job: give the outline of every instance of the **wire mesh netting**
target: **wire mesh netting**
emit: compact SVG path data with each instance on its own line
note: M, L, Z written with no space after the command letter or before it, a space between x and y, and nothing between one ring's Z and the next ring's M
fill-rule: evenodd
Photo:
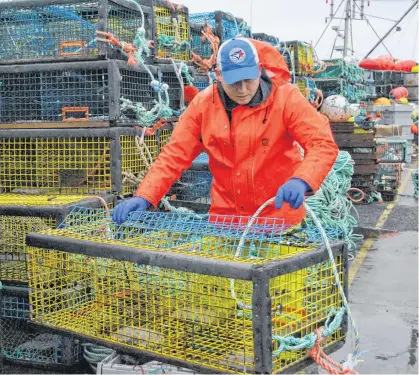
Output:
M194 86L197 87L199 91L202 91L210 85L210 78L205 74L196 74L194 78Z
M95 242L114 244L129 244L129 246L149 250L165 250L170 252L204 257L235 260L240 262L253 263L263 262L267 259L276 259L289 256L299 252L316 248L322 240L316 228L309 226L294 228L286 227L283 219L273 218L258 218L249 231L242 246L238 247L245 228L249 221L249 217L221 215L193 215L181 213L146 212L134 212L123 225L119 226L113 223L103 210L76 206L56 230L43 231L52 235L68 238L84 239ZM340 232L333 230L326 231L331 239L338 240Z
M121 161L121 169L118 173L132 173L136 175L146 170L146 165L139 153L135 136L122 135L115 140L121 145L121 156L111 153L112 138L108 137L54 137L18 138L12 137L0 138L0 188L3 193L27 193L34 194L54 193L75 194L100 194L116 192L127 194L133 192L133 188L128 182L123 181L122 186L115 186L111 177L112 173L111 167L119 157ZM158 135L146 136L145 141L154 160L158 154ZM165 140L168 134L163 134ZM81 135L84 130L80 130Z
M210 191L213 177L210 171L188 170L183 173L181 177L172 187L169 194L173 200L181 201L210 204L211 202Z
M123 5L121 1L87 1L83 2L69 0L66 5L59 1L52 2L48 5L40 6L40 1L34 0L23 5L17 3L10 7L0 3L0 60L41 59L73 56L100 55L96 38L96 30L109 31L117 38L126 42L132 42L141 23L140 11ZM107 14L107 24L100 26L101 14ZM150 23L150 14L145 12L145 24ZM147 38L152 39L151 30Z
M272 45L273 46L278 47L279 45L279 41L277 37L270 35L262 33L254 33L253 35L253 39L268 43Z
M15 296L2 296L1 299L1 314L0 314L2 318L8 318L29 320L30 315L28 298Z
M315 81L317 88L319 89L323 92L325 97L328 96L335 94L346 95L347 89L347 84L345 80L341 79L320 79L316 78Z
M195 23L191 20L190 26L191 40L191 47L193 52L198 54L202 59L208 59L213 54L209 40L203 35L202 31L205 31L205 24Z
M294 60L295 74L304 76L309 75L313 71L314 63L314 58L313 49L311 45L305 42L297 41L290 42L285 42L287 47L290 51L291 57Z
M169 85L168 91L170 99L170 107L177 111L181 109L182 88L176 73L173 66L171 65L160 64L159 67L161 71L161 81ZM185 86L189 84L184 74L182 74L183 85ZM194 71L192 67L188 67L189 74L193 75Z
M408 144L406 140L395 140L377 139L377 148L378 160L379 162L398 163L402 163L407 161Z
M178 5L171 2L158 1L154 5L154 12L157 43L157 47L156 58L165 60L171 58L175 60L186 61L190 61L190 46L188 9L184 6L178 7Z
M236 18L230 14L219 11L214 12L200 13L196 13L190 14L190 22L196 24L206 24L210 25L213 29L215 33L220 39L221 43L226 40L236 37L239 33L239 26Z
M56 227L55 219L51 218L30 217L18 216L4 216L0 215L0 231L2 238L0 242L0 281L28 282L28 276L27 263L28 257L27 248L25 240L27 233L43 230Z
M118 95L130 100L134 103L140 103L148 110L153 107L153 101L156 97L150 85L150 78L147 72L141 69L128 68L124 62L120 62L119 68L107 61L99 62L69 63L59 65L47 64L27 66L20 66L13 70L10 66L0 67L0 123L8 124L15 123L43 123L82 122L87 125L91 124L102 125L106 123L117 124L136 124L136 117L134 112L126 111L117 115L113 114L120 107L120 103L109 100L118 90ZM120 83L109 78L115 68L122 79ZM117 83L121 85L120 92L117 88Z
M77 341L66 339L55 334L42 333L42 328L37 328L27 324L30 314L30 307L28 299L24 297L0 296L1 303L0 318L0 350L2 355L7 359L13 361L24 361L32 365L36 364L48 367L48 365L62 365L71 366L78 362L81 358L81 348ZM68 353L66 359L64 352Z
M141 349L227 372L253 373L255 363L253 342L252 313L253 282L172 270L154 266L55 251L31 247L31 302L33 306L33 319L38 323L68 330L125 346ZM318 247L318 236L312 228L297 229L292 233L284 234L283 221L278 219L259 219L249 234L241 251L237 248L248 218L213 217L212 222L195 216L165 213L140 213L137 219L131 218L124 226L116 227L99 211L76 209L57 230L47 230L47 234L104 243L112 243L149 250L161 250L200 257L207 257L257 263L292 256ZM341 304L338 290L334 283L333 272L329 262L321 262L271 279L269 285L272 302L272 335L293 335L301 337L323 324L331 307L338 308ZM275 369L284 369L306 358L305 350L293 353L283 353L275 361ZM339 330L336 335L326 341L326 346L342 338ZM337 258L338 271L343 281L342 257ZM54 284L54 296L47 292Z
M399 186L401 181L401 163L380 163L379 168L376 173L375 184L379 191L384 191L388 190L389 191L393 190Z

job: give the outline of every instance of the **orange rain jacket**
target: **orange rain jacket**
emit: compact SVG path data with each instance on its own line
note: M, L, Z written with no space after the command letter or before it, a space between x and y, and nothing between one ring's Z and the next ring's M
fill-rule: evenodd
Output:
M314 109L293 84L288 83L290 74L280 53L272 46L266 43L251 40L258 52L261 66L265 69L273 84L271 92L267 100L254 108L239 106L233 109L231 124L216 86L212 85L197 95L181 117L173 132L170 143L164 147L135 194L146 199L155 207L184 170L188 169L195 158L204 150L209 156L209 167L213 175L211 214L247 216L252 216L265 201L276 195L278 188L291 178L298 178L307 182L313 191L317 190L333 165L338 154L338 148L333 139L328 120ZM272 205L267 207L259 216L284 218L287 225L299 224L305 216L305 210L303 206L295 211L286 201L279 211ZM302 162L298 147L294 141L298 142L305 150L305 157Z

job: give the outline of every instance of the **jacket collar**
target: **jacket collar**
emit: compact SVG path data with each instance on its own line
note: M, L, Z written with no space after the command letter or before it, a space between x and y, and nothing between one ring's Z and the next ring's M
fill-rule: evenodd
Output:
M267 101L271 94L273 86L272 80L270 79L265 70L262 67L262 72L259 87L255 95L249 103L245 107L253 108L258 106ZM218 92L220 96L221 101L224 107L229 115L230 117L231 111L235 108L239 106L239 105L228 97L224 90L218 81L217 86Z

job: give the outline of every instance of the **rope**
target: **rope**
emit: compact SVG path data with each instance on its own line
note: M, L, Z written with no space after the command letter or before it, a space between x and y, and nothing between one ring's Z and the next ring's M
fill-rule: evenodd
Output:
M337 160L318 191L315 195L307 198L306 203L316 214L323 226L328 228L337 229L342 235L342 239L347 243L351 259L356 248L355 241L361 240L364 236L353 234L354 229L358 224L358 220L350 214L353 210L357 214L349 194L355 189L351 187L351 179L354 172L354 163L350 154L345 151L340 151Z
M123 177L123 183L127 182L137 187L143 180L150 169L154 161L151 153L147 145L144 140L146 132L146 128L144 128L141 137L136 135L135 142L140 156L146 167L143 171L139 172L137 176L128 170L122 173ZM176 207L170 204L168 197L164 197L161 201L165 209L172 212L193 214L202 219L203 215L196 215L194 211L190 209L183 207Z
M93 370L95 374L97 370L97 365L110 355L114 353L115 352L111 349L105 347L99 346L89 343L84 343L82 344L83 348L83 356L88 363L92 370Z
M318 333L313 333L304 337L302 340L294 337L287 337L273 336L273 339L277 340L280 345L280 349L273 353L273 356L278 356L283 350L296 350L315 348L308 352L317 363L334 374L343 373L356 373L351 368L359 362L358 357L363 353L359 353L360 344L359 333L357 326L353 317L341 283L340 277L329 241L321 223L312 209L304 202L304 207L319 230L327 250L333 273L344 307L338 312L331 311L336 317L331 323L329 316L325 324L325 329L322 330L322 336L330 336L341 324L345 310L350 320L354 334L354 350L352 355L348 356L348 362L340 369L345 372L334 372L328 364L332 363L337 364L322 354L318 348L321 342L318 338ZM242 235L235 254L235 258L239 257L247 235L254 222L262 211L276 200L274 196L262 204L249 221ZM251 309L251 307L238 300L235 292L234 283L234 279L230 279L231 294L232 298L236 300L238 307L242 308ZM294 345L285 346L280 344L286 342Z
M202 35L201 39L205 40L206 39L209 41L212 52L211 56L207 59L203 59L196 53L192 52L192 62L198 66L203 72L210 72L216 63L216 60L220 43L220 39L214 34L210 25L206 24L204 30L201 31Z

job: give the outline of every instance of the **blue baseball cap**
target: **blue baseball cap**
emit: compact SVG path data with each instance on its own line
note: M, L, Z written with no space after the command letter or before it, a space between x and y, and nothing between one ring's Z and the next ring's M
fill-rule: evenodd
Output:
M256 79L260 77L259 68L259 61L258 54L255 47L248 39L240 38L235 38L225 41L219 48L217 59L217 63L224 81L228 84L233 84L239 81L249 79Z

